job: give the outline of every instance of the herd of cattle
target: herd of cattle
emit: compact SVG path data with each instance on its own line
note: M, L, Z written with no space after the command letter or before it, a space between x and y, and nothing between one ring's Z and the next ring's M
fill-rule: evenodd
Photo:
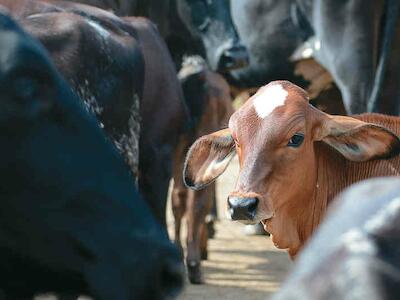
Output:
M240 171L235 189L228 197L227 206L231 219L247 224L262 223L278 248L286 249L291 257L298 257L296 267L275 299L389 299L398 294L400 277L399 182L397 178L369 180L338 196L348 186L368 178L400 175L400 120L397 116L400 112L400 3L396 0L364 1L309 0L283 1L247 0L89 0L0 0L0 102L0 135L2 140L0 234L0 299L28 299L39 293L50 292L75 300L82 293L97 299L167 299L175 297L182 288L184 272L180 229L183 216L187 219L186 267L190 283L203 283L200 261L207 258L208 227L205 221L215 198L215 179L223 173L234 155L239 157ZM328 99L336 107L342 99L346 113L370 113L350 116L335 115L336 108L320 111L322 94L336 86L341 96ZM175 241L171 244L166 229L166 203L170 178L174 178L172 205L175 222ZM263 86L235 112L232 103L233 94ZM302 71L313 69L317 63L329 75L327 80L311 79ZM317 106L310 105L310 92ZM318 84L318 94L311 93Z

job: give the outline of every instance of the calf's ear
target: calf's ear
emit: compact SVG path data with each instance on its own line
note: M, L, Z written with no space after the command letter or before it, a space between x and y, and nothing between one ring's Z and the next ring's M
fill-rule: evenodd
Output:
M184 182L186 186L195 190L198 190L213 182L216 178L224 172L235 153L235 143L228 129L224 129L202 137L197 140L190 148L185 161L183 173Z
M399 137L388 129L379 125L368 123L351 117L324 115L326 116L318 128L315 139L320 140L328 144L340 152L343 156L352 161L357 161L361 162L376 159L387 159L400 154L400 142Z

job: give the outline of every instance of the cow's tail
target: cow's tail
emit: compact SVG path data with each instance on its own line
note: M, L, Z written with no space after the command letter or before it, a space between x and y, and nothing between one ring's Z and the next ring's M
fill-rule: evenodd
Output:
M385 0L385 9L386 21L384 25L382 43L381 45L377 69L376 69L373 88L367 108L368 112L372 112L377 111L378 107L377 108L378 99L384 83L385 75L388 64L390 59L390 55L392 43L396 29L396 24L398 20L400 7L400 0Z

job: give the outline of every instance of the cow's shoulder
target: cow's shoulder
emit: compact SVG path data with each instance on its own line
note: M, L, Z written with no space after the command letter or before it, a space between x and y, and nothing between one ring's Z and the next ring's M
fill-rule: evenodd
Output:
M126 21L134 27L134 28L139 29L146 31L150 31L155 32L159 35L160 34L158 28L156 24L149 19L145 17L137 16L130 16L128 17L124 17L125 22Z

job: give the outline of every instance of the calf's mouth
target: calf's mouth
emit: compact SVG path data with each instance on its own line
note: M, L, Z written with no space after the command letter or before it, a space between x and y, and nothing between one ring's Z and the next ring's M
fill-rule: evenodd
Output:
M261 220L261 222L264 228L264 230L270 233L271 233L271 222L272 216L266 219Z

